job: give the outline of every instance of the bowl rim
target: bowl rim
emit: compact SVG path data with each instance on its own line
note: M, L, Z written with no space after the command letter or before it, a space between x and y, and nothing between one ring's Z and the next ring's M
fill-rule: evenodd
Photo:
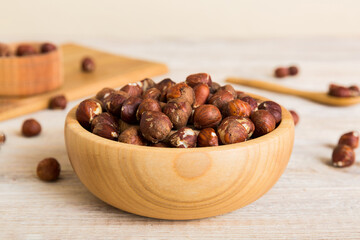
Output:
M66 117L65 124L65 136L69 130L70 131L77 135L81 135L81 137L86 141L90 141L94 144L97 144L109 146L121 150L125 148L128 150L145 151L149 151L149 150L157 152L172 152L183 153L206 152L213 152L230 150L236 148L246 148L253 145L257 145L266 142L272 141L275 136L284 134L284 132L291 131L291 129L294 129L294 124L292 116L288 110L284 106L280 105L282 109L282 119L279 125L271 132L267 134L260 137L243 142L225 145L214 146L206 147L184 148L158 147L142 146L124 143L103 138L94 134L82 127L76 118L75 114L78 104L68 112ZM244 92L248 95L256 99L259 99L265 101L273 101L258 95Z

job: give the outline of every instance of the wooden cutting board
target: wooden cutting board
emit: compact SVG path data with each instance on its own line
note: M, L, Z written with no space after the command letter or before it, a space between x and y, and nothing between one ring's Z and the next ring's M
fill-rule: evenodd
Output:
M63 44L61 48L63 52L64 84L61 88L47 93L33 96L20 98L0 97L0 121L8 119L47 108L50 97L60 94L64 94L69 101L77 99L94 94L104 87L119 87L127 83L141 80L144 78L164 74L168 71L167 66L164 64L136 59L103 52L74 44ZM96 70L92 73L83 73L80 69L80 65L81 59L85 56L90 56L96 61Z

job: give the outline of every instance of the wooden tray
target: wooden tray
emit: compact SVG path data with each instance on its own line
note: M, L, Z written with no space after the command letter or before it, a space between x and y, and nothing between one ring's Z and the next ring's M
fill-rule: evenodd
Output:
M77 99L94 94L104 87L119 87L130 82L135 82L147 77L152 77L158 75L165 74L168 70L164 64L125 57L103 52L74 44L65 44L61 46L63 53L64 77L64 83L62 87L54 91L29 97L0 97L0 121L8 119L47 108L50 97L60 94L64 94L69 101ZM80 69L80 65L81 59L86 56L90 56L96 61L96 70L92 73L83 73Z

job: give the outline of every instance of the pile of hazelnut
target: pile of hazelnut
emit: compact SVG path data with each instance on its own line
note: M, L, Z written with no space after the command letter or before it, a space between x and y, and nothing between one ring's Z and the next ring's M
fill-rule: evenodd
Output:
M33 45L27 44L21 44L17 46L15 52L12 52L10 47L8 45L0 43L0 57L5 57L16 56L20 57L38 54L42 54L47 53L53 51L57 49L56 45L55 45L51 43L45 43L41 44L39 49L36 49Z
M95 98L82 101L77 108L76 117L79 123L86 129L99 136L124 143L147 146L186 148L215 146L243 142L252 138L259 137L273 131L282 119L282 111L280 105L271 101L263 102L236 90L230 85L221 86L217 83L212 81L210 75L206 73L199 73L187 76L186 82L176 83L168 78L156 83L148 78L136 83L130 83L118 90L106 87L97 93Z
M338 167L347 167L352 165L355 161L355 154L354 149L356 149L359 145L359 132L355 131L354 131L343 134L339 139L338 144L334 149L332 155L332 162L333 166Z
M338 97L355 97L360 96L360 89L358 86L354 85L347 87L339 85L334 84L330 84L329 88L328 95Z

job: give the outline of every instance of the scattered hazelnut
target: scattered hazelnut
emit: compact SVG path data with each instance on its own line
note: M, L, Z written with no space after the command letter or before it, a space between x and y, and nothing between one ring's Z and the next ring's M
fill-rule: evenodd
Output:
M195 98L194 90L189 86L185 83L179 83L171 87L167 90L167 96L166 94L167 101L171 100L172 99L182 98L190 103L190 105L193 105Z
M142 93L142 88L136 83L130 83L126 85L120 89L120 90L125 92L129 94L130 97L141 97Z
M169 137L169 142L172 147L181 148L191 148L196 147L197 138L196 134L193 129L186 127L182 127L184 128L181 128Z
M223 108L223 112L225 116L232 116L245 117L249 117L251 113L251 107L248 103L238 99L234 99L226 104Z
M94 71L96 66L94 61L93 59L89 57L86 57L82 59L81 64L81 68L83 72L85 72L89 73Z
M143 92L147 91L148 89L153 88L157 85L155 83L152 79L148 78L144 78L146 79L141 80L139 84L139 85L142 89Z
M100 124L101 125L109 125L116 129L119 129L119 125L117 119L113 116L110 114L106 112L104 112L94 117L91 124L91 130L93 130L94 129L96 125Z
M118 141L124 143L137 145L144 146L146 145L146 143L142 136L137 127L130 127L121 133L118 138Z
M217 130L219 138L222 144L230 144L237 143L245 141L248 137L247 131L243 125L237 121L236 117L227 117L222 121Z
M101 137L112 140L117 140L118 136L118 129L117 129L111 125L107 124L96 124L92 130L92 134L93 133Z
M117 117L120 117L121 113L122 104L129 98L129 94L125 92L121 91L116 91L112 93L104 99L104 103L108 112L112 114Z
M298 74L299 70L297 66L290 66L289 68L288 66L288 71L289 75L294 76Z
M346 145L339 145L333 150L332 157L332 162L333 166L338 167L347 167L352 165L355 161L355 154L353 150L350 146Z
M149 88L149 89L145 91L143 95L143 99L150 98L157 100L160 100L161 93L159 89L155 88Z
M197 138L197 146L199 147L218 146L218 137L214 129L212 128L205 128L200 131Z
M289 72L288 74L288 69L283 67L280 67L276 68L274 72L274 76L278 78L283 78L287 76L288 76Z
M28 119L23 122L22 128L22 132L23 136L27 137L31 137L39 135L41 131L41 126L38 121L37 121L34 119Z
M260 110L253 112L251 115L251 119L255 126L254 136L257 137L263 136L264 135L274 130L276 126L276 122L274 117L269 111L265 110Z
M40 179L44 181L53 181L57 180L60 174L61 168L59 162L54 158L46 158L44 159L38 163L37 170L37 175L39 178Z
M212 96L209 100L208 103L213 105L217 107L218 109L222 110L223 107L229 102L233 100L234 100L234 98L233 94L226 90L222 90L220 89L214 94Z
M299 117L297 113L295 111L291 110L288 112L290 112L294 121L294 125L296 126L297 125L299 121Z
M4 144L6 140L6 135L2 132L0 132L0 145Z
M176 129L179 129L186 126L188 122L188 120L191 114L192 110L190 103L186 101L177 100L175 101L170 101L165 105L163 109L163 113L167 115Z
M264 101L266 102L262 102L258 107L259 110L265 110L269 111L274 117L277 124L278 123L281 121L282 117L282 110L280 105L275 102L271 101Z
M354 149L358 147L359 143L359 132L355 131L354 131L343 134L340 138L338 144L341 145L346 145Z
M196 73L198 74L193 74L188 76L185 81L187 85L189 85L191 87L195 87L197 84L202 83L206 84L210 87L212 83L211 76L209 74L205 73Z
M16 55L20 57L21 56L27 56L36 54L36 51L34 47L30 45L24 44L18 46L16 51Z
M5 44L0 43L0 57L6 57L11 56L11 52L9 47Z
M76 117L78 121L84 128L89 129L90 129L91 123L95 116L96 116L102 113L102 108L100 104L96 101L92 99L86 99L80 103L76 111Z
M122 103L121 112L121 119L126 122L131 124L132 123L136 123L137 121L136 115L137 111L138 108L142 101L142 99L138 97L131 97L124 101L123 105Z
M159 89L161 93L160 100L160 101L165 102L166 102L166 97L168 89L169 89L176 84L176 83L169 78L165 78L157 84L154 86Z
M194 114L194 120L193 118L195 128L199 129L215 127L221 122L222 118L221 112L220 111L216 106L208 104L204 104L206 105L202 105L195 109Z
M161 112L161 107L158 101L154 99L148 98L146 99L144 99L138 107L136 115L137 120L141 121L140 120L142 115L145 111L157 111Z
M236 119L239 123L243 125L243 126L246 130L248 134L248 138L250 138L253 134L255 130L255 126L254 124L249 118L245 117L236 117Z
M43 53L47 53L53 51L54 51L58 48L53 44L51 43L45 43L41 45L40 48L40 52Z
M250 105L251 109L251 111L253 111L257 110L258 104L256 100L250 96L243 96L239 98L239 93L238 95L238 99L242 100L242 101L246 102Z
M197 84L193 89L193 90L195 94L195 101L193 107L196 108L200 106L201 105L205 104L207 100L210 93L210 89L208 85L204 83L199 83L201 84Z
M210 86L210 93L213 94L220 89L221 86L219 86L221 85L215 82L212 82Z
M67 100L65 96L63 95L60 95L56 96L50 99L49 108L52 109L65 109L67 105Z
M225 85L219 88L222 90L225 90L230 92L234 97L235 98L236 98L238 94L237 94L236 90L230 85L229 84Z
M163 140L167 137L171 130L173 126L170 120L164 113L157 111L147 111L142 114L142 115L140 123L140 131L141 131L144 138L153 143L156 143Z

